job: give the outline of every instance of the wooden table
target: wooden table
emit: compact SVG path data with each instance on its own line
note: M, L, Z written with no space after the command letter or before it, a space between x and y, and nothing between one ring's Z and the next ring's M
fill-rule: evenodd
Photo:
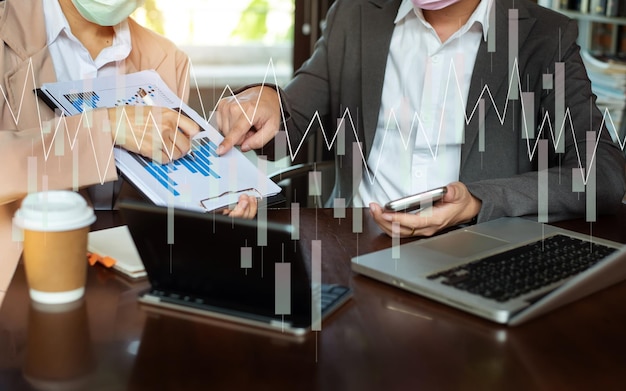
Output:
M322 240L322 280L352 286L354 298L323 323L322 331L313 333L301 341L247 332L212 322L154 313L136 302L137 295L148 286L146 281L133 283L102 267L90 268L85 299L77 308L61 314L51 314L34 307L29 299L22 266L18 267L0 311L0 390L31 390L43 378L77 382L89 390L245 390L489 390L493 389L520 390L598 390L623 389L626 382L626 281L515 328L501 326L353 273L350 268L350 257L391 246L391 239L382 233L364 210L362 232L353 234L353 212L349 210L344 218L334 218L332 209L302 209L301 214L301 241ZM601 216L595 224L571 220L558 225L626 243L626 205L615 216ZM121 217L115 212L99 212L96 229L122 224ZM268 210L270 220L289 221L290 210Z

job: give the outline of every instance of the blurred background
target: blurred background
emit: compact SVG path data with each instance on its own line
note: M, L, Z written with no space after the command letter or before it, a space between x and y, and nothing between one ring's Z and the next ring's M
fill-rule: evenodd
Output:
M212 108L227 85L234 89L247 84L260 82L267 76L269 82L277 82L281 86L288 82L294 71L310 55L313 44L318 37L325 14L333 0L231 0L224 2L197 0L174 1L168 0L146 0L144 6L137 10L133 16L135 20L167 37L188 53L192 61L193 69L204 107ZM197 95L192 93L191 107L198 108Z
M220 98L243 86L264 81L283 87L291 79L294 72L310 55L323 27L324 19L333 0L231 0L223 2L202 0L173 1L169 0L147 0L132 16L139 23L165 36L175 43L190 56L192 67L189 105L207 119ZM313 136L302 147L293 161L288 156L280 161L268 163L267 171L284 190L288 202L297 200L304 205L319 205L332 189L335 174L329 161L333 151L328 151L319 131L312 129ZM309 195L308 171L318 169L318 165L313 162L324 162L325 172L321 178L321 197ZM256 159L256 154L248 153L250 160Z

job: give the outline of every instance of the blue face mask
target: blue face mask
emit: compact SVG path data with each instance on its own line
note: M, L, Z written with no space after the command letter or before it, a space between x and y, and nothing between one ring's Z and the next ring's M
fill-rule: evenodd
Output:
M73 4L81 15L86 19L96 24L103 26L114 26L124 20L133 12L144 3L144 0L72 0Z

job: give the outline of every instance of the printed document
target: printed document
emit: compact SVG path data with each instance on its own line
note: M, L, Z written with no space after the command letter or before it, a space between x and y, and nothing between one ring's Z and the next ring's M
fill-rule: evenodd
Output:
M37 92L46 103L61 110L66 115L86 114L95 108L135 105L167 107L179 111L196 122L202 130L192 141L191 153L168 164L159 164L150 159L117 147L113 151L117 166L124 176L155 204L201 211L211 211L236 203L239 196L244 193L261 198L279 193L281 188L268 178L261 165L257 167L239 150L234 148L222 156L217 155L216 150L223 138L219 132L171 91L155 71L150 70L131 74L76 81L43 84ZM117 124L111 122L112 131L116 131ZM181 132L180 137L187 137ZM166 149L171 150L171 144Z

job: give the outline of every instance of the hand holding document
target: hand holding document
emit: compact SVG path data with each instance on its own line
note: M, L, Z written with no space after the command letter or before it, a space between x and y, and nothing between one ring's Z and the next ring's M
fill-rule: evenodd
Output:
M216 152L217 147L223 139L222 135L202 117L187 105L170 90L155 71L143 71L131 74L77 81L43 84L37 93L51 107L60 109L66 115L80 115L97 108L137 106L160 106L169 108L194 121L202 129L191 141L191 153L169 163L161 164L143 156L118 147L113 150L116 164L122 175L141 191L144 195L157 205L171 206L200 211L211 211L236 203L241 193L261 198L277 194L281 188L268 179L262 168L257 167L238 150L234 148L221 157ZM116 132L120 124L111 124ZM121 122L130 120L122 115ZM180 137L186 137L183 133L178 132ZM174 148L173 143L165 148Z

